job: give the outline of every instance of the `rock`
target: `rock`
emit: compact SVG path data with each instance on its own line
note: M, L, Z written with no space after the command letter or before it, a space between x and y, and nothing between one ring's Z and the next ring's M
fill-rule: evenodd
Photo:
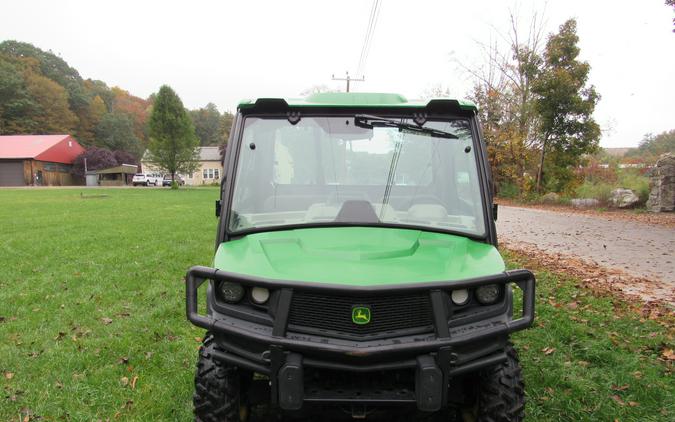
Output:
M594 198L575 198L570 201L571 205L578 208L589 207L595 207L600 205L600 201Z
M609 201L612 206L620 208L630 208L634 207L639 204L640 200L638 196L630 189L619 188L613 190Z
M647 208L653 212L671 212L675 211L675 156L671 153L666 153L660 157L650 175L650 194L647 203Z
M557 193L553 192L549 192L541 197L541 202L545 203L546 204L554 204L559 203L560 199L559 195Z

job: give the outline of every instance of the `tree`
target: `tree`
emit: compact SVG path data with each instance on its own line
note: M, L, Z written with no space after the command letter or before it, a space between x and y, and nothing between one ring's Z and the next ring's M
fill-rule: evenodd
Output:
M147 145L147 123L150 112L150 103L143 99L132 95L128 92L118 87L113 87L111 91L113 95L113 103L112 112L118 112L125 113L131 120L133 124L133 130L135 135L143 145Z
M572 167L578 165L582 156L597 151L600 134L600 128L593 118L592 114L599 97L593 86L586 86L590 65L577 59L579 54L578 39L576 32L576 20L570 19L561 25L558 33L549 36L544 55L544 64L541 75L537 78L532 87L533 92L537 95L534 105L540 121L539 129L541 136L540 157L537 180L537 192L544 183L544 170L545 164L555 179L553 189L558 190L568 187L573 178ZM546 161L547 148L551 150L550 159Z
M514 185L521 193L529 189L528 180L525 176L532 155L531 150L537 136L537 114L533 111L534 94L531 86L538 76L542 62L541 49L543 34L542 16L535 12L528 21L530 23L526 32L519 28L518 18L511 12L509 33L504 34L498 33L498 40L489 44L478 44L485 57L485 63L478 67L460 66L470 73L475 79L473 90L469 96L478 105L493 176L494 186L496 193L502 185Z
M100 96L98 95L92 98L85 112L80 115L80 120L78 130L78 141L85 145L91 145L95 143L96 133L96 128L99 124L107 112L106 106Z
M217 145L221 143L220 113L217 108L213 103L208 103L206 107L195 110L191 110L189 113L195 128L195 132L200 141L200 145L206 146L209 145Z
M71 172L75 177L83 178L85 174L85 160L86 162L87 171L104 169L116 166L120 164L115 157L114 153L107 149L93 146L86 150L74 160Z
M133 123L129 117L123 113L114 112L105 115L96 128L96 141L99 146L107 148L111 150L119 150L128 152L137 157L143 152L139 142L134 133L133 127Z
M30 117L36 113L37 106L29 94L20 68L8 57L0 53L0 135L6 134L27 133L34 132L36 128L34 123Z
M665 3L668 6L672 6L675 11L675 0L666 0ZM673 18L673 23L675 27L675 18ZM675 28L674 27L673 32L675 32Z
M150 141L148 147L150 161L171 175L173 186L176 173L193 173L198 164L197 148L199 144L191 121L178 95L168 85L163 85L156 96L149 122L149 129Z
M220 139L219 141L220 145L224 147L227 143L230 135L231 130L234 120L234 115L226 110L221 116L219 126L220 124Z
M650 134L646 134L640 142L638 148L630 150L626 153L626 157L639 157L647 161L654 162L664 153L675 153L675 129L663 132L657 135Z
M76 115L69 109L68 100L68 93L62 86L48 78L41 75L28 68L23 75L26 82L27 91L37 106L34 114L30 117L41 133L70 133L76 126L78 119Z

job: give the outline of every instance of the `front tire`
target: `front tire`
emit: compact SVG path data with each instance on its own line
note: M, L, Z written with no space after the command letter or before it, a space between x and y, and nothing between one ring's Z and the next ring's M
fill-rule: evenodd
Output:
M476 390L476 402L473 408L464 412L464 421L487 422L518 422L524 420L524 410L525 400L523 379L516 350L511 343L507 343L505 350L507 357L506 361L493 367L487 368L480 372Z
M244 422L247 418L247 409L241 401L241 379L242 375L238 368L217 360L213 355L213 350L222 351L216 344L212 335L207 334L200 348L195 377L195 392L193 396L194 413L196 422Z

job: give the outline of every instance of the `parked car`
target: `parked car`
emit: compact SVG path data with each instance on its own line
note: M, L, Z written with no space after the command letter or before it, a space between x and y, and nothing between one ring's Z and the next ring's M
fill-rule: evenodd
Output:
M171 186L171 176L172 175L168 174L164 176L162 186ZM176 174L175 176L175 180L180 186L185 185L185 181L180 175Z
M156 173L138 173L133 176L132 183L133 186L144 185L142 186L147 186L151 185L156 186L163 184L163 175Z

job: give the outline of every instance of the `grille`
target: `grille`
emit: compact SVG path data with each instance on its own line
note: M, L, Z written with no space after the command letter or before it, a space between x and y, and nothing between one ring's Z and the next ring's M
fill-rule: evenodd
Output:
M305 292L295 291L293 295L289 316L289 329L297 331L313 332L320 331L350 337L380 337L390 335L394 332L400 336L402 329L407 334L433 331L432 313L428 293L402 295L350 296L317 294ZM352 310L353 306L366 306L370 308L371 314L370 324L358 325L352 322Z

